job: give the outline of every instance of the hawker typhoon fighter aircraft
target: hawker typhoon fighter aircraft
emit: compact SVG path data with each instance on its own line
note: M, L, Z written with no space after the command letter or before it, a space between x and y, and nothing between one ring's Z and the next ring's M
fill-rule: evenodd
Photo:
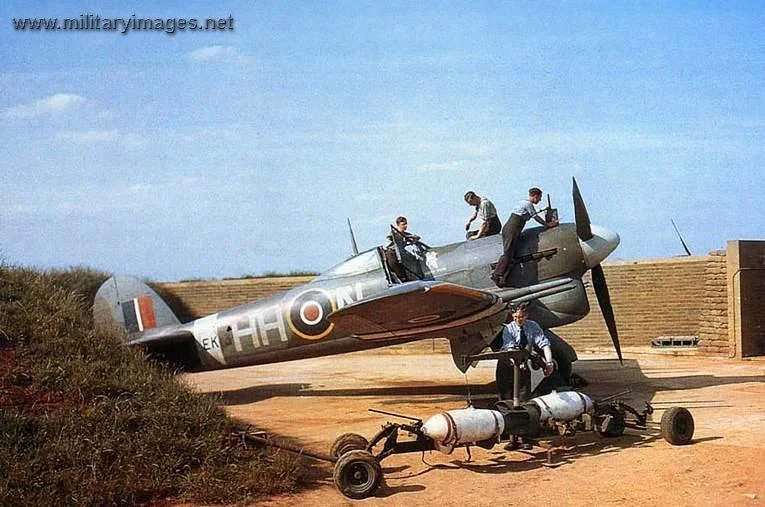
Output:
M529 302L530 316L546 329L576 322L590 311L582 276L591 269L593 285L620 361L621 353L607 286L600 263L620 244L618 234L591 224L575 179L573 185L575 221L549 229L531 228L524 231L517 243L510 287L496 287L491 279L492 265L503 253L502 237L498 235L431 248L420 244L413 253L405 248L403 237L393 234L396 255L413 281L402 283L390 272L382 246L362 252L316 277L307 284L260 301L249 303L182 324L162 299L152 289L133 277L112 277L101 286L95 298L94 317L97 326L118 326L127 329L129 345L140 345L174 359L181 359L189 369L218 369L301 359L374 348L429 338L448 338L456 366L464 373L470 365L463 358L484 350L494 339L508 315L510 303ZM577 359L570 346L550 332L555 359L569 361Z

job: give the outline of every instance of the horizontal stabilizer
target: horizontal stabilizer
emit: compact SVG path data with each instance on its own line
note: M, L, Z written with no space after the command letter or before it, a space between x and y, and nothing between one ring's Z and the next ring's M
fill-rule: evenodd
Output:
M193 333L189 327L181 324L166 326L159 328L150 329L138 335L128 341L128 345L144 345L153 347L179 344L188 342L194 339Z
M505 305L500 298L490 293L446 282L427 282L419 281L398 285L370 298L363 299L351 305L338 310L329 315L328 319L340 328L355 337L368 340L394 338L410 336L421 338L433 336L444 337L459 336L472 326L482 326L486 321L503 320Z

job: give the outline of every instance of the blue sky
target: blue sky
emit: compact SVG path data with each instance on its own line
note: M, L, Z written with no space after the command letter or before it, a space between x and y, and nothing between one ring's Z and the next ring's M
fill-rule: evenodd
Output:
M549 192L564 221L572 221L571 176L577 177L593 222L618 231L623 241L611 259L666 257L683 253L669 219L674 219L695 255L722 248L728 239L764 239L765 7L761 3L663 2L298 2L264 1L244 3L3 2L0 12L0 151L2 155L0 225L0 251L7 262L44 267L83 265L162 280L236 276L267 271L323 270L350 255L345 218L352 220L361 249L382 243L389 223L402 213L430 245L461 240L470 210L461 199L468 188L494 200L502 219L533 184ZM234 18L234 31L219 32L15 32L12 18L39 17L78 18L82 13L111 17Z

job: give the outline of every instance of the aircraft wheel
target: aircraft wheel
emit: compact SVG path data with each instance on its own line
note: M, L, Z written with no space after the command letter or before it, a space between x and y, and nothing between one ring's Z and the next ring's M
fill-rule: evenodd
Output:
M381 483L383 475L381 465L369 451L363 450L352 450L340 456L334 467L333 477L336 488L345 496L352 499L362 499L373 495Z
M604 415L610 415L611 419L607 425L602 425L598 430L601 435L608 438L613 438L621 436L624 433L625 427L623 414L613 407L609 407Z
M692 414L686 409L681 407L672 407L663 414L661 421L661 432L664 439L669 443L673 445L684 445L689 443L693 436L695 427Z
M347 452L354 450L365 450L369 443L365 437L361 435L353 433L345 433L336 438L330 449L330 455L334 457L338 458Z

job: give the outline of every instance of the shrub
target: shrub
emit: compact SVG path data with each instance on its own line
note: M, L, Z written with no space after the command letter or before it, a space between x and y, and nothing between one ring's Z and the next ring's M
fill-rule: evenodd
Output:
M167 367L146 359L139 350L126 348L119 334L98 334L93 330L89 307L94 293L107 275L83 268L46 272L0 265L0 350L0 366L6 366L0 373L0 505L81 504L132 504L172 497L209 502L242 502L268 494L292 490L299 480L294 456L270 451L246 449L236 434L236 425L211 398L192 391Z

